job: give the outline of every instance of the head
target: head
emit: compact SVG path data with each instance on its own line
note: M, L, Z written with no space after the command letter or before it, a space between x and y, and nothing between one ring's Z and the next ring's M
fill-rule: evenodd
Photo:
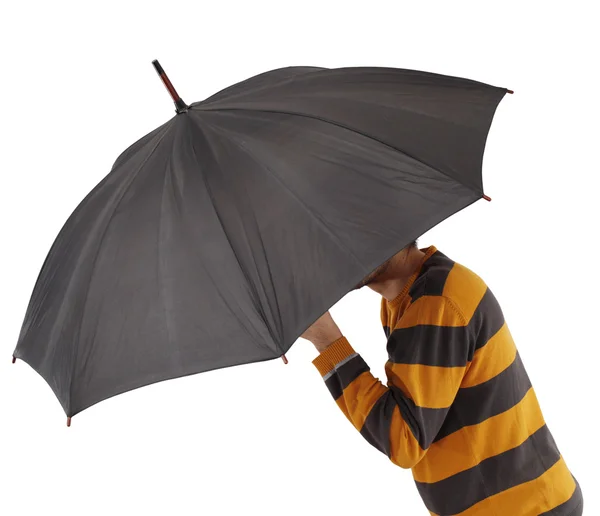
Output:
M379 282L386 277L386 274L390 272L390 265L397 260L402 260L403 255L405 258L412 249L418 249L417 240L414 240L393 256L380 265L353 288L354 291L372 283Z

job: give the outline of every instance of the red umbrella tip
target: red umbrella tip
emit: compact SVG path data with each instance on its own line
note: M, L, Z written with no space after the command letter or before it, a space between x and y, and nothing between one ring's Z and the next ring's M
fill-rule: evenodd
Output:
M67 417L67 427L70 427L71 425L71 417Z
M284 353L281 357L285 365L286 364L287 366L288 362L288 361Z
M514 94L514 91L509 89L507 89L507 93L512 94Z
M14 355L12 358L12 363L14 364L16 362L16 358Z
M489 202L489 201L493 200L490 197L484 194L483 196L483 200L484 199Z

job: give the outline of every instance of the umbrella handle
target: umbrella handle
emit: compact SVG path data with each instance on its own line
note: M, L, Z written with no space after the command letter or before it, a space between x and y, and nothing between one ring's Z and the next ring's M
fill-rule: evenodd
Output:
M165 72L158 60L151 61L158 74L171 96L175 104L177 114L183 113L187 111L189 106L184 102L178 94Z

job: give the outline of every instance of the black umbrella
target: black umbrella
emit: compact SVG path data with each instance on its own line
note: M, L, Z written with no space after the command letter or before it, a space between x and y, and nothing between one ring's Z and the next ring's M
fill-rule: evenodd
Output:
M270 71L234 85L201 102L185 105L156 61L155 66L175 101L177 115L123 151L106 177L80 203L61 230L42 267L28 307L14 356L30 364L49 384L69 417L106 398L155 382L224 367L281 357L315 320L385 260L444 219L484 196L481 173L484 146L497 105L509 90L466 79L412 70L368 67L332 69L309 67L291 67Z

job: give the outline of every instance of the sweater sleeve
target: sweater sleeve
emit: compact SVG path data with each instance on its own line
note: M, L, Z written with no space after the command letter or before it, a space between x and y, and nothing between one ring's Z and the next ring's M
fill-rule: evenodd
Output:
M403 468L412 468L421 460L442 426L468 367L474 344L464 317L451 300L442 296L424 296L409 306L390 334L387 345L389 358L385 367L388 382L384 384L373 376L368 365L344 337L334 342L313 361L335 401L346 417L369 443L388 456L393 463Z

